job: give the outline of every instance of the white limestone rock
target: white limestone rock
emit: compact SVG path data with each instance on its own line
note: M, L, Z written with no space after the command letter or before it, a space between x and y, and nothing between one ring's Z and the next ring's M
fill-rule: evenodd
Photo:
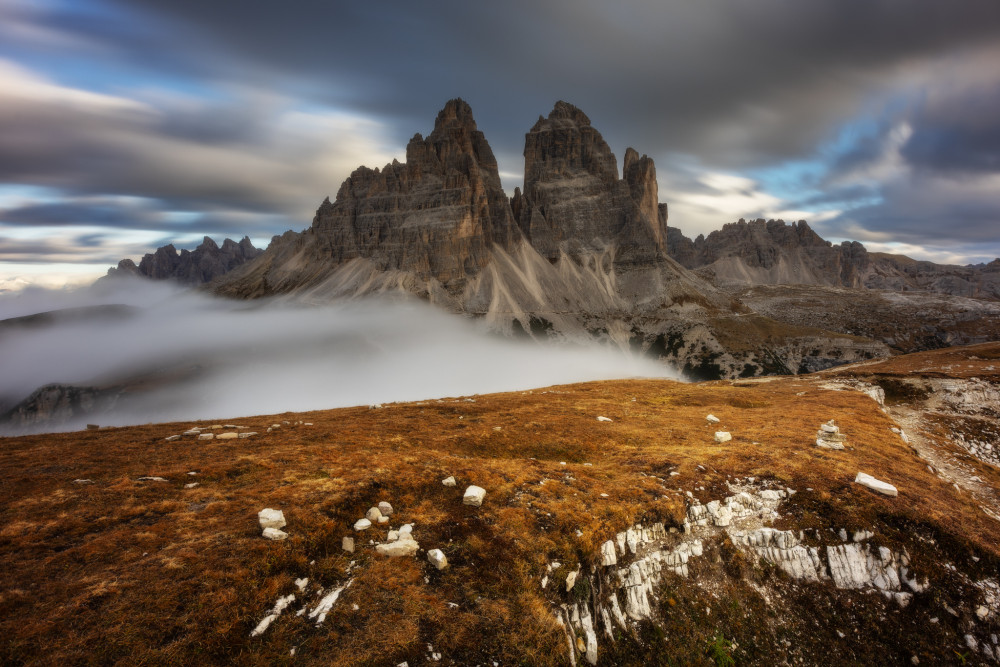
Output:
M471 484L466 490L464 494L463 501L464 504L476 507L481 506L486 494L485 489Z
M893 497L898 496L898 491L896 487L888 483L884 482L859 471L854 481L859 484L882 494Z
M444 553L439 549L433 549L427 552L427 560L439 570L445 569L448 565L447 559Z
M220 440L237 439L239 436L239 434L235 432L228 432L226 433L222 433L216 436L216 439Z
M270 528L281 529L287 524L282 511L269 508L264 508L258 514L259 524L262 529Z
M608 539L601 547L602 565L606 567L616 565L617 561L614 542Z
M176 441L180 439L182 437L179 435L172 435L165 438L165 441L170 442Z
M390 517L393 513L393 507L389 502L385 501L378 502L378 509L383 517Z
M714 424L720 423L722 421L720 419L712 414L708 414L705 419L709 422L709 423Z
M354 525L354 530L358 531L362 531L367 529L371 527L372 525L371 521L366 518L362 518L357 521Z
M443 480L442 479L442 484L447 487L454 487L458 484L453 476L450 476Z
M276 541L287 540L288 534L276 528L271 527L267 527L263 529L262 535L264 538Z
M377 507L371 507L367 512L365 516L366 519L373 523L377 523L382 516L382 514Z
M215 438L214 434L208 433L202 433L198 435L198 440L212 440Z
M342 540L342 550L346 552L353 553L355 550L355 542L354 538L349 536L345 536Z
M727 442L732 440L732 435L728 432L721 431L715 432L714 439L715 443L722 443Z
M568 574L566 578L566 591L568 592L572 590L575 585L579 573L579 569Z
M605 422L612 422L612 419L609 418L604 416L598 416L596 421Z
M406 539L400 539L394 542L380 544L376 545L376 552L387 557L403 557L415 555L419 549L419 544L411 538Z

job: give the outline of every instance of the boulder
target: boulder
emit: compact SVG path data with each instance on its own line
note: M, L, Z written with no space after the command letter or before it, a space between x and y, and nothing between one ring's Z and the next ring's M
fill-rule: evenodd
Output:
M714 438L715 443L722 443L727 442L732 440L732 435L728 432L721 431L715 433Z
M241 435L235 432L234 432L229 432L225 433L217 434L216 439L222 440L236 439Z
M896 487L859 471L854 481L859 484L882 494L893 497L897 496L898 492Z
M447 559L444 553L439 549L433 549L427 552L427 560L439 570L445 569L448 565Z
M202 433L198 435L198 440L212 440L215 438L214 434L208 433Z
M486 494L485 489L471 484L466 490L463 499L464 504L477 507L481 506Z
M263 529L262 535L264 538L276 541L285 540L289 536L284 532L276 528L268 527Z
M281 510L265 508L258 513L258 517L261 528L281 528L286 525L286 521Z

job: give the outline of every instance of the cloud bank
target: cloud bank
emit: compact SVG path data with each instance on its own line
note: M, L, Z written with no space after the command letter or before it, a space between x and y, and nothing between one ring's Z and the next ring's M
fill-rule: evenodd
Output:
M254 415L526 389L563 383L627 377L678 377L665 365L608 347L514 341L490 335L471 320L443 313L416 300L364 301L321 307L282 302L254 303L223 301L161 285L128 282L125 286L101 284L97 288L68 293L37 290L0 300L0 317L9 318L54 309L77 308L46 322L17 326L0 321L0 355L5 371L0 377L0 397L7 407L46 383L119 388L125 389L112 413L72 421L66 428L77 428L86 420L112 425L181 420L237 418ZM85 310L104 305L121 306L112 310Z

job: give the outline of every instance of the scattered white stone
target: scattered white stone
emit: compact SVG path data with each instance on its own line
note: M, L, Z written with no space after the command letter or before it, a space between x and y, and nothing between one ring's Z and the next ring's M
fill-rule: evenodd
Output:
M981 604L976 610L976 614L979 619L984 621L989 615L989 608Z
M307 578L297 578L294 583L300 591L304 591L308 583L309 579Z
M195 476L199 474L197 473L199 472L191 471L186 474L190 476Z
M373 523L378 522L382 515L380 511L377 507L371 507L367 512L365 516L366 519Z
M355 549L355 542L354 538L349 536L345 536L342 540L342 550L351 553L353 553Z
M705 418L707 422L714 424L719 423L722 421L720 419L712 414L708 414Z
M208 433L203 433L198 435L198 440L212 440L215 438L214 434Z
M89 484L94 484L93 480L87 479L79 478L72 481L74 482L72 483L84 485Z
M275 423L277 424L272 424L270 428L273 429L279 429L281 428L281 424L279 424Z
M466 490L463 499L464 504L477 507L481 506L486 494L485 489L471 484Z
M145 476L138 478L138 481L165 482L168 482L168 480L164 478L156 476Z
M180 439L182 437L179 435L172 435L165 438L165 441L170 442L172 442Z
M194 482L186 484L184 486L185 489L191 489L195 488L199 486L199 482Z
M278 600L270 612L256 627L251 633L249 637L255 637L261 635L269 626L273 621L277 619L287 606L295 600L295 594L289 594L289 595L278 599Z
M354 530L358 531L362 531L367 529L371 527L372 525L371 521L366 518L362 518L354 524Z
M378 523L381 524L387 524L389 521L389 517L385 516L380 516L378 519Z
M598 416L596 421L605 422L612 422L612 419L609 418L604 416Z
M400 539L394 542L376 545L376 552L382 555L390 557L402 557L415 555L419 548L419 544L409 536L407 539Z
M442 484L447 487L454 487L458 484L453 476L450 476L442 481Z
M342 592L344 590L349 587L353 580L349 580L345 585L332 591L322 598L315 608L308 615L309 619L317 618L316 623L317 626L324 622L327 614L332 608Z
M256 432L242 432L238 434L239 439L243 439L251 437L258 435L258 433Z
M200 429L195 428L183 432L182 435L187 436L196 436L200 434Z
M284 532L276 528L271 527L267 527L262 531L262 536L267 539L278 541L287 539L288 535Z
M722 443L727 442L732 440L731 433L722 431L715 433L714 437L715 443Z
M223 440L233 439L237 439L241 434L234 432L228 432L226 433L222 433L216 436L216 439Z
M600 497L605 498L609 497L609 494L605 493L601 493L600 496Z
M439 570L445 569L448 565L447 559L444 553L439 549L433 549L427 552L428 561Z
M893 497L898 496L898 491L896 487L859 471L854 481L864 486L882 494Z
M265 508L258 513L258 517L261 528L281 528L286 525L286 521L281 510L277 510L269 508Z
M385 501L378 502L378 509L382 516L387 517L391 516L393 513L393 507L389 502Z
M567 592L571 591L574 587L579 573L579 570L568 573L566 580L566 590Z

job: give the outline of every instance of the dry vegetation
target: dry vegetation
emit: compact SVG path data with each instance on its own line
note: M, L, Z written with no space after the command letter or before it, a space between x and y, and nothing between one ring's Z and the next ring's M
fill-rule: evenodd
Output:
M747 476L799 491L785 506L781 525L852 530L877 526L883 544L908 547L917 569L931 567L913 541L934 539L934 554L979 577L996 576L1000 553L1000 524L986 516L972 498L938 478L890 429L894 424L867 395L821 388L824 377L772 380L692 384L638 380L581 384L525 392L236 420L260 432L254 439L164 442L164 438L194 424L169 424L0 439L0 558L0 661L4 664L302 664L367 665L425 664L428 643L444 656L443 664L567 665L566 644L551 609L571 596L559 585L539 586L547 564L559 560L558 583L580 562L589 570L603 541L637 521L681 522L688 490L704 501L727 496L727 479ZM706 606L691 581L668 581L666 618L675 613L673 636L643 624L635 640L615 645L612 662L705 662L715 636L744 639L733 655L763 665L782 637L760 638L751 627L774 613L738 578L728 596L711 598L716 615L694 613ZM805 614L843 614L847 622L874 626L844 640L842 655L867 660L866 645L899 651L900 633L920 634L921 605L899 612L886 628L862 613L872 595L850 593L846 607L830 607L833 599L789 587L785 604ZM364 543L354 555L341 552L341 539L367 508L387 499L396 509L391 526L412 521L422 549L442 548L451 566L439 573L423 557L385 560ZM354 579L322 626L288 611L258 639L249 635L278 597L294 591L298 576L329 587ZM944 351L886 362L880 372L931 372L956 354L955 364L986 365L997 346L976 353ZM261 539L256 513L265 506L284 510L290 539L282 543ZM844 452L821 451L812 445L819 424L835 418L850 442ZM851 482L860 469L899 487L899 498L883 498ZM731 574L761 578L758 565L721 551L717 561ZM481 509L462 505L462 489L474 483L489 491ZM715 413L735 439L714 445L706 414ZM983 465L983 480L1000 489L998 470ZM292 421L277 432L264 433L267 424ZM168 483L136 481L145 475L164 476ZM384 537L385 527L361 534L364 539ZM439 482L453 474L460 486L448 489ZM941 647L939 660L952 656L952 647Z

